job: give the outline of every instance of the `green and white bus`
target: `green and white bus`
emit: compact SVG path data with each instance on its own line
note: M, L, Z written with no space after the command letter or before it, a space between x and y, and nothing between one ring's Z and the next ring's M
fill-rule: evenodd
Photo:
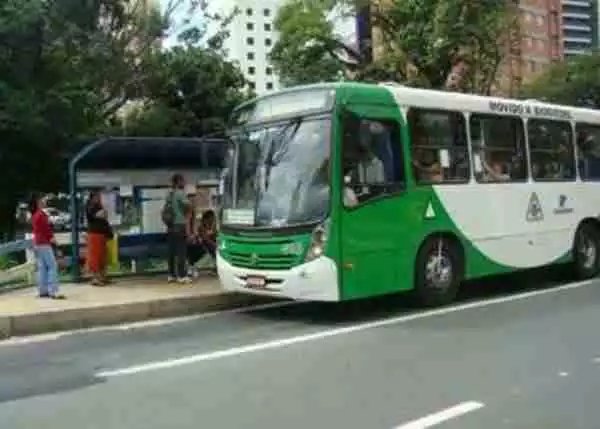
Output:
M226 290L303 300L340 301L410 290L425 305L437 305L452 301L462 280L569 262L580 279L594 277L600 268L600 112L531 101L513 100L411 88L393 84L334 83L294 88L255 99L237 108L233 115L230 132L233 148L222 181L223 200L217 264L220 280Z

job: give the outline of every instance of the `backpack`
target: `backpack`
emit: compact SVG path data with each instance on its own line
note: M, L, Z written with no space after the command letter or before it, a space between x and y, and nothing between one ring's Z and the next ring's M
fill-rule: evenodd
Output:
M173 225L175 214L173 203L174 197L172 190L167 197L164 203L163 207L161 211L161 218L165 226L170 227Z

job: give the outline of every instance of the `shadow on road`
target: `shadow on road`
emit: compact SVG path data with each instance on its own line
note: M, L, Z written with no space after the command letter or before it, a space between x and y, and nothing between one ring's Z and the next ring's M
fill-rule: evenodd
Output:
M401 316L424 310L413 303L408 293L399 293L368 299L338 303L307 303L244 313L247 316L276 321L292 321L323 326L333 326L372 321L386 317ZM491 299L534 290L548 289L572 281L566 268L561 266L535 270L492 277L464 283L454 304L474 301Z

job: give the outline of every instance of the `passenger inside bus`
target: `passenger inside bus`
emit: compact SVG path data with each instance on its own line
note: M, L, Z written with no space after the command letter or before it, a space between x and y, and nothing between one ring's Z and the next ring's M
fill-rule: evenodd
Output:
M580 131L578 134L578 147L580 155L579 160L579 170L580 174L583 179L596 179L600 178L600 146L597 142L594 134L588 133L585 131Z
M482 158L482 162L484 170L483 179L485 181L492 182L496 182L509 181L511 178L510 174L505 173L507 169L506 166L507 164L501 161L498 155L489 154L487 157L489 161L485 160L486 156L484 155Z
M356 172L359 183L367 184L381 184L385 183L385 176L384 163L375 155L373 148L374 144L372 136L373 132L382 131L378 127L379 123L372 121L361 121L361 131L358 140L358 148L359 160Z
M344 194L349 206L379 194L384 191L384 185L386 181L385 165L376 152L376 137L383 135L389 139L385 132L385 126L376 121L364 120L359 120L349 126L344 135L344 153L342 169L344 173L343 178L345 187ZM352 194L352 198L346 196Z
M443 177L442 168L437 155L435 149L426 147L430 146L427 138L423 132L416 132L414 136L413 154L412 158L413 170L417 182L433 182L435 183L443 181Z

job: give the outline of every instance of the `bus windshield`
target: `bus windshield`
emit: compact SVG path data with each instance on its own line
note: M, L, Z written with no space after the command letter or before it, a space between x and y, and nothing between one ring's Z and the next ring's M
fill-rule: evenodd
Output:
M223 214L222 225L236 226L281 227L315 223L324 219L329 209L330 119L308 119L297 118L276 124L247 130L240 130L232 135L234 150L224 177Z

